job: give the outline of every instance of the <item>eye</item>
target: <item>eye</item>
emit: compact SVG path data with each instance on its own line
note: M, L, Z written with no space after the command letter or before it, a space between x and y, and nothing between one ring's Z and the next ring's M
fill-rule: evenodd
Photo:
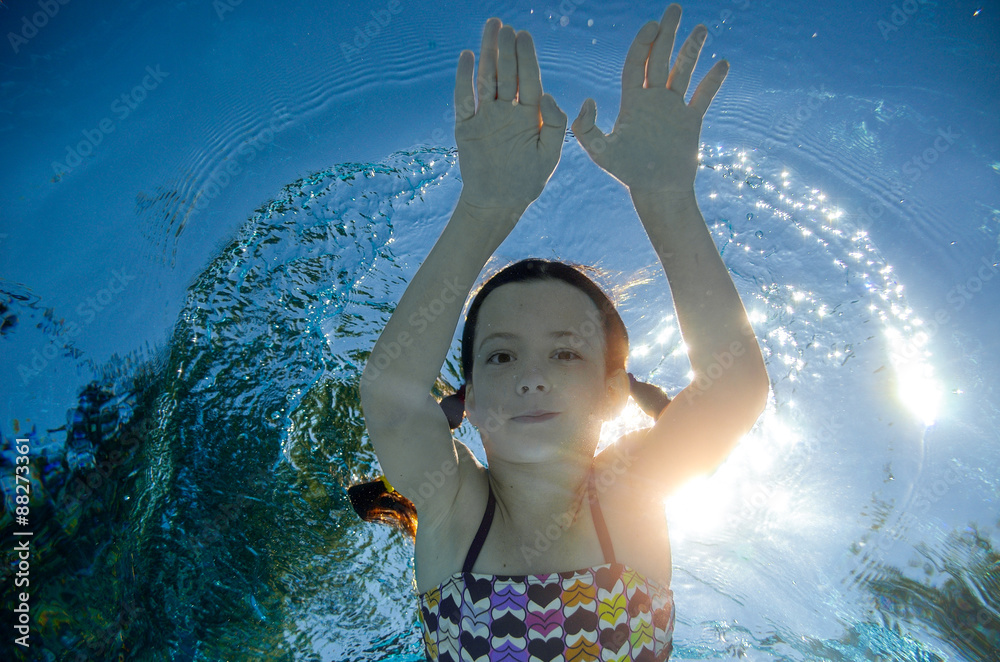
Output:
M555 355L557 359L564 360L576 360L581 358L579 354L571 350L566 349L562 349L557 351Z
M510 353L505 351L499 351L491 354L486 361L487 364L500 364L507 363L513 360L514 356Z

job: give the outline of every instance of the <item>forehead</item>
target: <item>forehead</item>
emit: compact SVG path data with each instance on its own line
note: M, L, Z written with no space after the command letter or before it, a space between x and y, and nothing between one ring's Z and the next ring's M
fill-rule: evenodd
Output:
M560 280L541 280L505 284L489 294L481 306L476 331L477 340L484 338L491 333L513 333L521 335L534 332L543 333L570 331L599 346L602 340L599 309L583 291Z

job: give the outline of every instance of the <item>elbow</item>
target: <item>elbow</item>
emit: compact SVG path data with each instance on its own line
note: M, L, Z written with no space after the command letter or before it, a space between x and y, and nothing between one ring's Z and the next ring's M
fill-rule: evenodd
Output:
M362 413L365 418L366 423L370 428L373 423L382 422L386 419L388 413L394 411L390 404L394 398L380 378L378 370L369 364L363 372L359 386L359 397Z
M723 387L722 399L726 404L731 414L735 416L735 420L743 421L747 431L754 425L766 407L770 392L770 380L762 360L758 365L746 366L739 370L733 372L731 379L727 380Z
M752 416L754 423L766 407L770 392L770 381L765 362L758 346L754 342L753 351L747 351L735 365L733 372L740 402L744 404L748 416Z
M359 387L359 395L363 408L366 402L371 403L396 398L401 388L399 380L394 378L375 365L370 359L366 364L361 376Z

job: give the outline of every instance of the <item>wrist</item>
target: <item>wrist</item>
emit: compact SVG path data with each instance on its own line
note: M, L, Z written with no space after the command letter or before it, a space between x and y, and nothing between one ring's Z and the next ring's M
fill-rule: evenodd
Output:
M672 211L680 211L699 208L693 186L688 188L674 190L661 188L657 189L650 189L630 188L629 192L636 209L653 207L662 208Z
M515 206L496 206L462 195L459 199L448 225L460 230L471 240L493 251L504 241L516 225L525 209Z
M478 198L463 191L459 198L457 206L476 218L486 220L508 219L512 217L519 219L526 209L528 204L513 203L509 204L503 204Z
M651 188L635 187L629 187L630 196L635 200L647 201L689 203L695 200L695 193L693 185L690 187L685 187L677 189L670 189L662 187Z

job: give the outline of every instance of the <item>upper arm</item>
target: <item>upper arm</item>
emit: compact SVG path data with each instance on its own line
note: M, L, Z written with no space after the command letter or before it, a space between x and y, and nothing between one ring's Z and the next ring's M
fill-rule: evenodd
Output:
M398 492L412 501L421 515L431 515L447 512L456 499L461 481L460 464L454 440L445 415L438 402L428 393L422 404L406 403L383 394L367 392L362 390L362 404L368 433L385 476Z
M624 445L616 451L627 463L627 471L637 485L667 494L694 477L711 472L721 464L740 440L753 426L766 405L768 386L765 373L762 379L759 374L733 378L729 382L712 384L708 389L700 389L692 384L680 392L665 409L653 426L639 434L629 435L618 442Z

